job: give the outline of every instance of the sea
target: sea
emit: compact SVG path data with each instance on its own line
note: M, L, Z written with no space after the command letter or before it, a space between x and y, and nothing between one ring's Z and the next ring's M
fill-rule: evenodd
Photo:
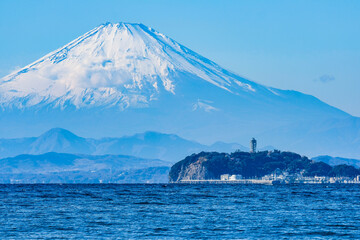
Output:
M298 239L360 239L360 185L263 185L221 184L32 184L24 185L0 185L0 239Z

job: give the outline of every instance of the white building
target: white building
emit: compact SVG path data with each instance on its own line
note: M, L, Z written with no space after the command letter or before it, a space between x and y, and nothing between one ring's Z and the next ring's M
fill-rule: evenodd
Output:
M224 174L220 176L220 179L223 181L233 181L240 180L242 179L242 175L234 175Z
M231 175L229 178L230 181L241 180L242 179L242 175Z
M229 180L229 176L231 175L228 174L224 174L220 176L220 179L223 181L228 181Z

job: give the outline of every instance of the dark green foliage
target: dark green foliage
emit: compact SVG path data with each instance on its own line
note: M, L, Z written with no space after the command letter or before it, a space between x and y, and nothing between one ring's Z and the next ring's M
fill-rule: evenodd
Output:
M304 175L311 176L330 176L330 172L331 172L332 168L331 166L323 162L313 162L313 163L309 165L306 169L306 174Z
M273 172L277 169L279 169L282 171L289 169L294 172L298 169L303 169L303 166L306 166L310 164L310 160L305 157L302 158L299 154L288 152L284 152L276 151L272 152L264 151L262 152L251 153L245 152L239 152L233 153L229 156L232 161L235 161L234 165L239 166L239 168L235 168L232 174L240 174L246 177L260 177Z
M180 174L184 174L185 169L192 166L194 169L199 165L207 170L207 175L217 179L219 179L222 174L239 174L246 178L259 177L273 173L275 170L286 171L290 173L298 173L303 172L305 176L344 176L353 177L360 174L359 170L353 167L346 165L340 165L333 168L329 165L323 162L316 162L309 159L296 153L288 152L283 152L277 150L273 151L265 151L253 153L237 151L230 154L214 152L203 152L186 157L185 159L173 165L169 173L170 181L175 181L181 178Z
M348 165L342 164L333 167L331 173L330 171L330 175L336 177L345 176L354 177L358 175L360 175L360 170L355 168L356 167Z

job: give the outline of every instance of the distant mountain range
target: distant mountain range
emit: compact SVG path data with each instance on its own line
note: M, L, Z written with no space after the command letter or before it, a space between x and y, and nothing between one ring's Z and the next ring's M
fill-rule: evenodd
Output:
M25 154L7 158L0 159L0 174L12 174L27 173L38 174L75 171L88 171L86 172L105 170L120 170L137 169L161 166L170 166L171 163L156 159L146 159L123 155L85 155L49 152L41 155L33 155Z
M355 167L360 168L360 160L358 159L352 159L337 157L333 157L325 155L326 156L320 156L312 158L312 160L324 162L332 166L343 164L350 165Z
M67 171L59 172L35 173L0 174L0 184L15 183L26 183L24 184L33 183L87 183L85 184L94 183L168 183L168 174L170 168L166 166L161 167L152 167L139 169L117 170L104 169L97 171Z
M52 152L78 154L97 155L102 155L106 154L115 155L127 155L150 159L160 159L169 162L176 162L190 154L202 151L211 151L232 152L238 150L248 151L248 148L236 143L229 143L217 142L209 146L185 139L173 134L166 134L154 132L148 132L117 138L105 138L99 139L83 138L78 136L67 130L59 128L54 128L37 137L14 139L0 139L0 158L15 156L22 154L32 154L37 155ZM271 149L271 146L267 146L266 149Z
M208 144L218 141L233 142L246 142L252 137L259 138L264 145L274 145L280 149L293 151L312 156L322 155L326 154L354 158L360 158L360 119L327 104L312 96L295 91L278 89L257 83L225 69L161 33L142 24L118 23L106 23L93 29L73 41L0 80L0 138L33 136L55 127L65 128L87 137L100 138L106 136L115 137L125 135L133 136L128 139L105 139L94 142L72 136L65 136L61 143L53 141L54 133L49 133L34 141L30 138L14 140L11 144L7 143L5 150L2 144L2 152L16 153L16 148L24 144L34 146L25 150L30 153L39 153L51 149L64 149L68 152L100 153L126 153L139 156L149 156L177 160L201 147L189 142L183 142L179 139L171 140L174 135L162 135L158 141L170 140L174 145L162 150L161 147L152 148L146 139L150 138L155 141L154 132L174 133L185 138ZM70 146L67 142L68 137L74 137ZM127 149L129 145L139 147ZM140 132L146 132L145 134L133 135Z
M127 183L161 183L168 182L168 174L171 164L191 154L206 150L211 151L233 152L237 150L248 151L246 147L236 143L217 142L209 146L185 139L173 134L166 134L154 132L149 132L116 138L108 138L96 139L80 137L67 130L59 128L53 128L38 137L11 139L0 139L0 183ZM273 149L270 145L262 149Z
M126 183L167 182L170 163L155 159L144 159L130 156L120 155L80 155L61 153L55 153L54 152L38 155L30 155L26 154L8 158L0 159L0 183L104 183L108 182L115 183Z
M146 159L122 155L100 155L96 156L76 154L58 153L51 152L46 154L36 155L25 154L14 157L0 159L0 183L168 183L171 163L155 159ZM317 162L322 166L319 162L324 162L332 166L344 164L351 165L356 167L360 167L360 160L353 159L335 158L328 156L321 156L311 159ZM267 164L266 167L276 167L282 166L278 161L272 165ZM251 174L250 169L241 173L245 175ZM234 165L227 172L235 171ZM293 153L282 153L290 156ZM235 154L250 154L240 152ZM301 155L296 155L299 160ZM242 166L253 166L248 164ZM195 154L189 157L198 156ZM312 169L318 171L318 168ZM224 153L223 156L229 155ZM306 157L301 158L306 160ZM252 160L258 162L259 160Z

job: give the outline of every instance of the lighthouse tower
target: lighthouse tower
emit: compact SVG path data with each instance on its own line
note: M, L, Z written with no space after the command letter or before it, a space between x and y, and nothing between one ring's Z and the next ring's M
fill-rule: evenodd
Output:
M255 138L252 138L251 142L250 140L250 151L251 153L255 153L256 152L257 142Z

